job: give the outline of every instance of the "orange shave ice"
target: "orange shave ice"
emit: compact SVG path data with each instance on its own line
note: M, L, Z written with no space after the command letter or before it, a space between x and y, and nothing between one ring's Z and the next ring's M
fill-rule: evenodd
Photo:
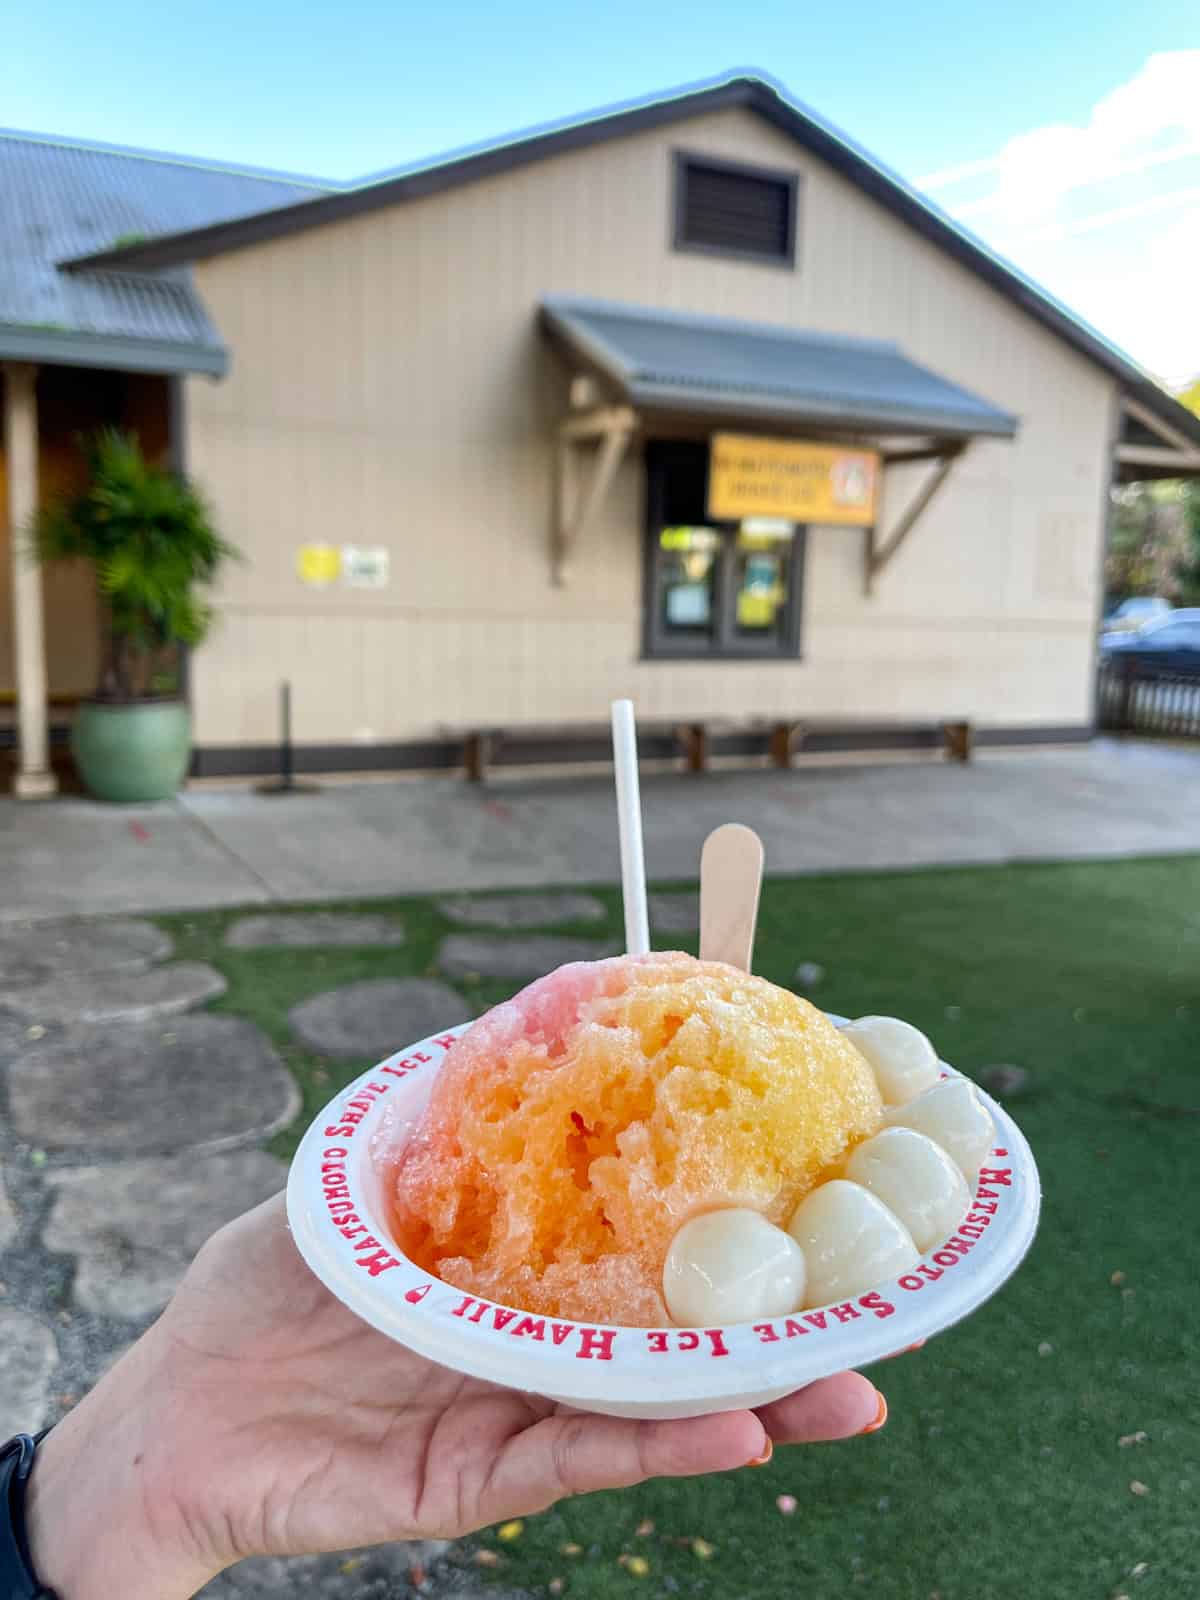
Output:
M657 1326L670 1322L663 1299L663 1265L676 1230L694 1216L717 1208L748 1207L781 1228L804 1197L884 1121L880 1092L869 1064L820 1011L788 991L729 966L674 952L564 965L481 1018L448 1052L428 1105L395 1167L395 1219L399 1243L421 1267L469 1293L536 1313L626 1325Z

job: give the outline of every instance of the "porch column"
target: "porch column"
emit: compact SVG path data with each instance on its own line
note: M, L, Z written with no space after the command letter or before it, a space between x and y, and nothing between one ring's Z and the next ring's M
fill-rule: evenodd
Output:
M20 798L41 798L53 794L57 787L48 759L47 677L44 645L41 568L28 557L23 532L37 505L38 440L35 384L37 369L30 363L5 363L4 368L4 435L8 493L7 509L12 567L12 598L18 720L19 762L13 793Z

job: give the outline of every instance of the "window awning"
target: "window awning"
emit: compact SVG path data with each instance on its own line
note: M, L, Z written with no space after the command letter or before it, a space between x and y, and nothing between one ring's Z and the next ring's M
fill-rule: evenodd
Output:
M638 411L697 415L733 421L775 422L892 435L934 435L940 438L1011 437L1017 432L1017 418L913 361L891 342L794 330L790 328L576 297L553 296L542 302L542 323L574 361L617 388L623 401Z

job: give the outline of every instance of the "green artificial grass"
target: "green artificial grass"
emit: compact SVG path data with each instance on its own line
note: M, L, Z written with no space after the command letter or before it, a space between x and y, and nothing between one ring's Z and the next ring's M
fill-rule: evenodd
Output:
M846 1443L779 1451L769 1468L591 1497L528 1520L517 1539L480 1538L500 1558L478 1580L574 1597L697 1595L707 1600L840 1600L860 1592L877 1600L1112 1600L1186 1600L1200 1594L1200 1201L1200 857L1098 864L1029 866L775 879L764 886L755 968L769 979L791 985L798 962L819 963L825 975L807 992L830 1011L901 1014L930 1033L944 1057L971 1074L999 1062L1025 1067L1029 1085L1009 1106L1034 1146L1046 1191L1041 1231L1026 1265L993 1302L921 1351L872 1370L892 1409L884 1432ZM220 943L229 912L160 919L176 936L179 955L212 960L231 984L217 1008L253 1018L276 1040L305 1092L305 1117L367 1063L324 1063L289 1042L285 1010L301 997L355 978L432 971L445 922L428 899L373 903L404 918L409 941L397 950L235 952ZM611 920L571 931L619 938L618 897L602 890ZM480 982L464 989L481 1010L518 986ZM288 1155L304 1120L274 1145ZM782 1493L799 1502L791 1517L776 1507ZM621 1563L621 1555L642 1557L646 1574Z

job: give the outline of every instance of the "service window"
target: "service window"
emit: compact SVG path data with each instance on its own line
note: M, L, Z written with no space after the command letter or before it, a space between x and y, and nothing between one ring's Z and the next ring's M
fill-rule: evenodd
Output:
M691 441L656 441L647 446L648 513L646 539L644 655L663 658L796 658L800 651L800 619L805 527L769 518L749 518L739 522L718 522L706 517L708 446Z

